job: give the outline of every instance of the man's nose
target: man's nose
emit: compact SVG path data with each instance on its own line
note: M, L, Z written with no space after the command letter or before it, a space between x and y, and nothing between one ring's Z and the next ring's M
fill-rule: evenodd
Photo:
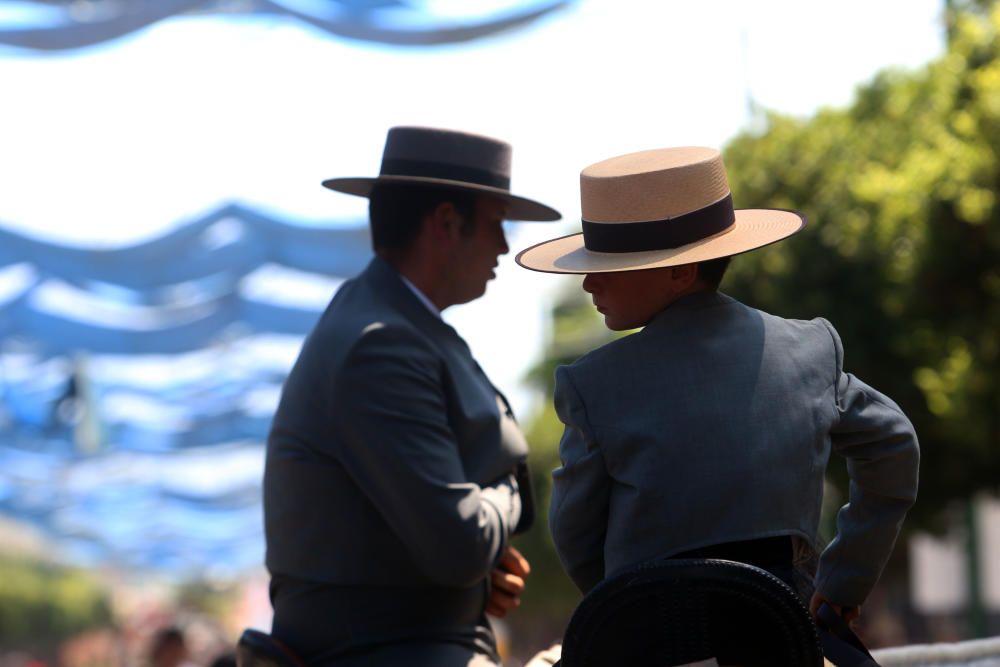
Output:
M586 274L586 275L582 283L583 290L589 293L594 293L598 289L599 285L599 277L595 274Z
M500 240L498 252L501 256L509 253L509 247L507 242L505 232L501 231L499 242Z

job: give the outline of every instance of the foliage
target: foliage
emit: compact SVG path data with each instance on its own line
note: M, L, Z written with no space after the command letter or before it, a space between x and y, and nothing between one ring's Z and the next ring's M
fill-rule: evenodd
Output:
M85 629L108 625L111 621L110 603L105 592L93 578L82 571L53 565L28 562L20 559L0 557L0 625L0 649L18 647L22 648L33 647L40 649L57 645L61 641Z
M512 637L517 643L516 654L529 656L561 637L570 614L580 598L580 593L565 573L557 557L548 527L548 510L551 491L551 471L559 466L558 444L562 434L562 425L553 409L554 371L558 365L570 363L586 352L610 340L610 336L586 294L579 287L579 280L570 280L564 297L560 298L552 313L550 340L544 357L529 373L528 379L543 392L542 408L526 428L526 436L531 446L530 460L537 510L536 523L528 533L517 538L516 545L527 557L532 567L520 608L508 618Z
M783 207L804 211L811 225L795 239L736 259L724 288L735 296L777 314L795 317L825 316L836 325L845 343L845 367L899 402L916 425L922 446L921 496L911 518L925 526L933 522L945 502L1000 484L1000 460L993 451L1000 439L1000 210L997 200L1000 172L996 149L1000 144L1000 10L957 13L952 43L944 56L918 73L884 72L859 90L853 106L843 111L826 110L806 121L770 114L764 133L745 133L732 141L724 154L736 203L742 207Z
M225 583L220 583L200 578L194 578L182 582L178 587L176 593L176 606L186 612L209 618L217 619L224 618L231 609L240 595L240 582L236 581Z

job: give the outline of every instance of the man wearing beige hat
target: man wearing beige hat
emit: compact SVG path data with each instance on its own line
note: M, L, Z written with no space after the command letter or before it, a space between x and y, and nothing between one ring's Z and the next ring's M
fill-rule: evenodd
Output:
M608 344L556 370L555 405L565 428L560 447L561 467L554 471L549 525L562 563L582 592L630 565L665 557L715 557L746 562L766 568L787 581L809 603L814 614L825 601L848 621L856 616L887 562L905 514L916 498L919 454L916 436L909 421L894 402L843 369L844 351L835 328L823 318L805 321L783 319L744 305L716 290L731 256L776 242L801 230L806 221L796 212L770 209L735 210L721 156L713 149L690 147L644 151L612 158L586 167L581 174L583 232L529 247L517 256L518 264L537 271L585 275L583 285L611 330L643 329ZM837 536L822 550L817 534L825 471L831 450L846 457L851 482L849 502L839 511Z
M560 215L548 206L510 193L511 146L495 139L448 130L399 126L388 131L379 177L328 179L325 187L368 198L375 257L364 272L343 284L307 340L285 384L268 441L264 480L265 529L274 618L272 633L310 665L492 665L498 663L496 642L485 613L500 617L517 604L529 566L508 541L531 523L533 508L525 461L528 449L508 405L473 358L465 341L441 317L441 310L481 297L506 246L503 220L556 220Z

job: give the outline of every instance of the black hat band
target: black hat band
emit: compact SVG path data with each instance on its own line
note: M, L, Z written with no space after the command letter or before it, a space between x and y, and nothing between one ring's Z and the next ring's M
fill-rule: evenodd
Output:
M457 181L505 190L510 190L510 179L507 175L476 168L438 162L403 159L383 159L381 167L380 176L396 176L430 178Z
M590 251L615 253L636 252L677 248L709 237L728 229L736 221L731 193L722 199L708 206L674 218L628 223L600 223L583 220L582 225L585 248Z

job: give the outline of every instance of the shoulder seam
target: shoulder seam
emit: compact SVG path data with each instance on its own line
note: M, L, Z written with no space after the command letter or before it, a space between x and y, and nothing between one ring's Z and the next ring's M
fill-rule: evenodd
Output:
M576 384L571 375L571 370L572 366L561 366L557 368L557 373L562 370L571 391L577 402L580 407L581 413L586 421L586 425L589 432L593 433L594 425L590 417L586 402L578 389ZM598 444L598 450L600 445L594 437L595 444Z
M842 344L832 324L826 319L822 317L818 317L814 320L822 324L830 338L834 349L834 358L835 366L834 375L832 382L836 404L839 405L840 398L839 393L839 378L843 370L843 353Z

